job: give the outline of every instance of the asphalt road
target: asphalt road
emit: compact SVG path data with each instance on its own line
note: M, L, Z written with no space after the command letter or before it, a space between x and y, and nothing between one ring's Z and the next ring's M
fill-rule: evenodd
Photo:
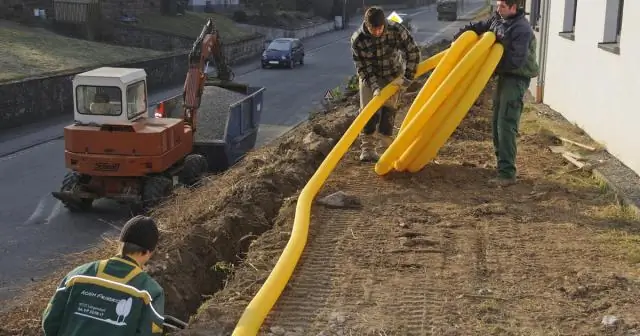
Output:
M0 300L10 297L21 284L41 278L55 268L58 259L66 254L82 251L99 242L102 236L116 234L128 215L124 209L108 201L97 202L93 214L71 214L56 200L50 195L51 191L58 190L65 171L63 159L63 141L58 138L62 133L62 129L70 120L62 118L0 135ZM356 26L354 22L348 30L329 33L304 41L306 52L305 65L290 69L260 69L258 61L236 68L236 80L266 88L259 144L264 143L275 138L303 120L319 105L326 91L343 84L354 69L349 50L349 38ZM403 11L411 16L416 29L414 35L418 42L423 43L452 35L464 22L437 22L434 8L423 8ZM483 6L484 0L468 0L465 9L471 13Z

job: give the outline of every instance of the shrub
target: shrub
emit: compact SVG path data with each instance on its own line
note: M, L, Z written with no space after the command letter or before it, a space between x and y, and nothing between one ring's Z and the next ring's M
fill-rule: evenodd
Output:
M247 22L248 18L248 16L246 12L242 10L235 10L233 14L233 19L234 21L244 23L242 22Z

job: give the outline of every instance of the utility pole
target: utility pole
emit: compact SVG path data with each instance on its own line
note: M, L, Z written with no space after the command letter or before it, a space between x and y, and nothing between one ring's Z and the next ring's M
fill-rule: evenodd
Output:
M342 20L342 28L343 30L346 29L347 21L346 17L347 9L346 11L347 5L347 0L344 0L343 3Z

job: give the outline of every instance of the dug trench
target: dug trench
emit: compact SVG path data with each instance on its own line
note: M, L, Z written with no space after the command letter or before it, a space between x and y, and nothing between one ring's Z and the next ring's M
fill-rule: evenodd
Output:
M301 190L332 148L355 119L357 98L352 91L324 113L313 115L308 122L301 125L271 144L248 154L241 162L224 173L205 179L200 187L193 190L177 190L176 195L153 211L151 215L157 220L161 229L161 236L158 250L145 270L164 287L166 296L165 313L188 321L206 300L225 287L227 279L236 265L242 262L253 241L264 233L270 230L278 220L282 220L281 209L291 209L289 200ZM67 257L65 262L44 279L25 286L23 294L6 303L0 313L0 336L17 335L30 336L41 335L41 315L54 290L67 272L77 265L95 260L108 258L116 252L117 241L106 239L103 243L89 250ZM444 40L425 49L423 54L425 58L445 49L449 43ZM422 78L409 91L403 102L410 103L410 98L426 79ZM265 279L252 279L252 285L259 285ZM227 332L232 323L225 324Z

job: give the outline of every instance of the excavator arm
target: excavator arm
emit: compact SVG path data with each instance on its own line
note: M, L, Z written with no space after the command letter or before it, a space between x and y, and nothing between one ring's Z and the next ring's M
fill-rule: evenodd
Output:
M229 82L233 80L234 74L226 59L219 34L211 17L204 26L201 33L194 43L192 48L188 56L188 70L184 86L183 97L183 118L185 122L191 126L193 133L196 129L196 115L199 109L204 88L208 78L207 70L211 61L214 62L217 72L216 78L223 82Z

